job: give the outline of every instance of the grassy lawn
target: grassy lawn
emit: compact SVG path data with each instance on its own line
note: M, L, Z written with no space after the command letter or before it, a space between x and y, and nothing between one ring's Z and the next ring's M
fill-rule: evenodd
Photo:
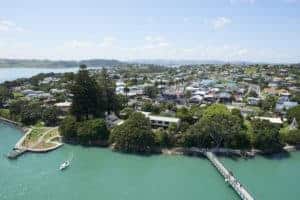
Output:
M36 126L32 128L32 131L28 134L23 143L24 146L27 147L31 147L37 143L39 139L43 134L44 133L50 129L48 127Z
M44 137L44 141L46 141L50 138L56 136L60 136L59 133L58 129L56 129L58 128L54 129L47 133Z
M42 141L42 142L38 144L35 148L37 149L48 148L55 146L55 144L51 143L47 143L44 141Z

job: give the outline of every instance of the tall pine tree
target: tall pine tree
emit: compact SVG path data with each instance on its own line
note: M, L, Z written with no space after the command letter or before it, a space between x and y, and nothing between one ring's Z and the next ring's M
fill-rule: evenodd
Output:
M72 100L71 113L75 116L78 121L82 120L92 118L97 116L98 98L98 87L96 82L93 77L90 76L88 71L86 65L80 65L80 68L78 74L76 75L75 82L71 89L71 91L73 95Z

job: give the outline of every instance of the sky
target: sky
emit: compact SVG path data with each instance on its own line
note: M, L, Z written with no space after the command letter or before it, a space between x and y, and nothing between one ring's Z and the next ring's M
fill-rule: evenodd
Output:
M33 0L0 0L0 58L50 59L55 60L75 60L97 58L126 60L141 59L212 60L292 63L300 62L300 0L83 0L53 0L49 1Z

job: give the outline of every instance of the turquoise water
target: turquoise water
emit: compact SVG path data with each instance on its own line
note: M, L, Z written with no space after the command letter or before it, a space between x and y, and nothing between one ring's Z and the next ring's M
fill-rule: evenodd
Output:
M281 157L281 158L277 156L272 158L256 157L255 159L247 160L240 160L236 161L231 159L222 158L221 160L227 168L232 170L234 173L249 190L257 199L270 200L268 199L277 200L281 200L285 199L292 200L300 200L300 192L299 188L300 178L300 152L293 152L295 153L290 153L288 157Z
M28 199L32 200L49 199L79 200L86 199L123 200L151 200L155 199L174 200L180 200L184 199L191 200L207 199L212 200L226 200L239 199L230 187L224 183L223 179L206 159L195 158L180 156L171 156L159 155L146 157L114 153L107 149L95 148L86 148L79 146L64 145L61 149L45 154L34 154L28 153L13 161L9 160L4 156L21 136L19 131L9 126L0 124L0 200L20 200ZM242 160L236 161L224 158L221 159L240 179L258 199L285 199L294 200L299 199L300 193L298 184L300 180L300 153L293 153L291 157L283 160L272 160L259 157L255 159L246 161ZM74 153L72 164L64 173L58 170L59 164Z
M11 81L20 78L28 78L37 74L42 73L48 73L52 72L56 73L71 72L76 72L78 69L78 67L74 67L76 68L0 68L0 83L6 81Z
M205 159L197 159L180 156L154 156L146 157L120 154L112 152L108 149L92 148L88 148L66 145L60 149L47 154L32 154L28 153L13 161L8 160L3 156L0 159L0 200L7 200L32 199L30 200L51 199L78 200L86 199L125 200L143 200L161 199L170 200L195 199L238 199L234 192L225 184L219 175ZM2 155L9 151L21 135L17 130L4 125L0 125L0 152ZM63 172L58 170L59 164L70 156L72 152L74 155L72 166Z

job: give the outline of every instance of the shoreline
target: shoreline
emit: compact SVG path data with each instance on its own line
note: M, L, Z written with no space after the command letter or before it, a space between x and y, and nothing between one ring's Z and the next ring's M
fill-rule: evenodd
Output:
M51 143L55 145L51 147L41 148L32 148L23 146L22 144L28 135L29 134L31 133L32 129L33 128L22 126L22 124L2 117L0 117L0 123L10 126L17 129L23 134L22 136L17 142L12 149L7 155L8 158L11 159L15 159L19 156L27 152L38 153L47 153L47 152L55 150L64 145L64 142L52 141L51 140L56 138L57 136L49 138L46 142ZM47 134L47 132L43 134Z
M300 145L288 145L284 147L283 147L282 151L270 153L271 152L265 152L256 149L248 150L229 149L223 148L215 149L217 148L211 149L203 149L195 147L187 148L182 147L168 148L162 148L158 154L167 155L177 155L190 156L194 156L205 157L205 152L209 151L219 156L230 157L234 157L248 159L254 158L257 156L270 156L279 155L283 153L287 153L296 152L300 150Z
M19 130L24 134L28 131L29 128L24 126L20 123L6 118L0 117L0 123L4 123L5 124L13 127L18 129Z
M173 155L194 156L205 157L205 152L210 151L214 153L219 156L231 157L246 158L253 158L257 155L265 156L270 155L274 155L278 154L283 153L295 152L300 150L300 145L287 145L283 147L282 151L272 153L268 152L264 152L260 150L256 149L246 150L236 149L218 148L209 149L194 147L187 148L187 147L160 148L156 148L151 152L154 154L169 155ZM13 149L17 149L18 144L21 140L23 141L27 133L31 131L31 129L23 126L19 123L2 117L0 117L0 122L18 129L24 134L18 141ZM73 141L65 141L62 139L59 145L55 146L55 148L36 149L26 148L26 151L36 153L46 153L50 151L54 150L60 147L65 144L78 145L83 145ZM98 147L103 148L108 148L115 152L113 144L109 145L107 144L105 145L97 143L86 145L82 146Z

